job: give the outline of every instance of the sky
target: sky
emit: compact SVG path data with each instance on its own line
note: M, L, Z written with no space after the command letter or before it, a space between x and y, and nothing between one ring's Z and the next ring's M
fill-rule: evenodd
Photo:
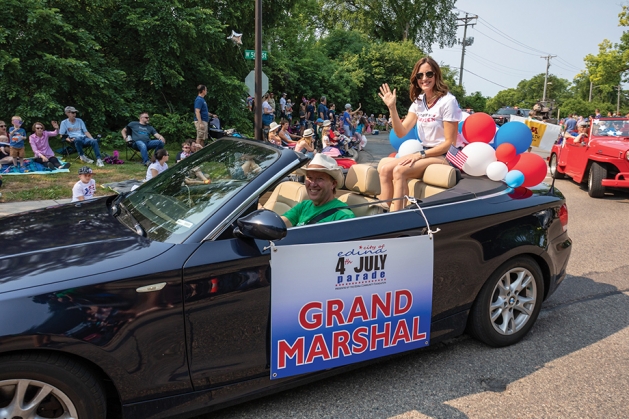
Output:
M483 96L492 97L505 88L516 88L519 82L546 71L546 59L540 57L550 55L558 55L551 59L549 73L571 81L581 71L585 69L584 57L589 54L598 55L598 46L605 38L617 44L623 32L629 27L618 27L618 16L623 4L629 4L629 0L601 0L594 2L588 0L458 0L455 6L459 11L459 16L465 16L465 12L478 16L475 27L467 26L467 37L474 37L473 45L466 47L464 66L463 85L468 95L479 90ZM442 49L435 44L431 56L438 62L459 69L461 61L461 45ZM457 33L457 38L462 40L464 27L459 27Z

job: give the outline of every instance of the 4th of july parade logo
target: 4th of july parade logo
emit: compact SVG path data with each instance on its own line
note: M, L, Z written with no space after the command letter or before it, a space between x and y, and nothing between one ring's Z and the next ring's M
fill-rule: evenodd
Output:
M385 270L387 257L387 250L384 243L379 245L374 245L360 246L338 252L335 272L337 273L336 280L335 289L342 289L384 284L386 283L386 274Z

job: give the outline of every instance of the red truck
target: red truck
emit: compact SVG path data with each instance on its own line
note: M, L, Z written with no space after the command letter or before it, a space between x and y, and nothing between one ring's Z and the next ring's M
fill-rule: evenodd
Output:
M549 158L549 165L551 174L556 180L568 176L580 183L587 180L588 194L592 197L604 197L605 188L619 188L629 191L629 118L602 118L592 120L587 136L583 136L579 139L559 139L552 149Z

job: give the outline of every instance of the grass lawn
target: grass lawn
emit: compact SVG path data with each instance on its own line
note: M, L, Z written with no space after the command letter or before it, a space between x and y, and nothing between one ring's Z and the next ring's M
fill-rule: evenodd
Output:
M69 173L63 173L40 175L6 175L2 177L3 183L1 191L0 203L23 201L71 198L73 185L79 180L77 172L80 167L87 164L77 159L78 154L74 153L66 160L72 164ZM125 151L123 147L117 148L121 158L126 163L119 165L113 165L107 164L101 168L97 167L95 163L88 165L94 172L93 177L97 184L98 190L97 194L102 196L113 192L99 187L105 183L134 179L140 180L145 178L147 168L140 163L140 157L133 161L125 161ZM175 164L175 157L182 147L177 143L165 145L170 155L169 165ZM113 150L101 145L101 153L113 154ZM27 158L34 156L28 144L25 149ZM56 148L53 142L52 149Z

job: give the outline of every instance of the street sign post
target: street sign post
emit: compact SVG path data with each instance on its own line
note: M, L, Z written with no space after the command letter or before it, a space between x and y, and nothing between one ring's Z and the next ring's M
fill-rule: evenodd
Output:
M245 83L248 88L249 94L254 97L255 93L255 71L253 70L245 77ZM262 91L261 95L264 95L268 90L268 78L264 72L262 72L262 81L261 83Z
M254 60L255 58L255 50L245 50L245 53L244 58L247 60ZM262 60L267 60L268 56L268 52L266 51L262 51Z

